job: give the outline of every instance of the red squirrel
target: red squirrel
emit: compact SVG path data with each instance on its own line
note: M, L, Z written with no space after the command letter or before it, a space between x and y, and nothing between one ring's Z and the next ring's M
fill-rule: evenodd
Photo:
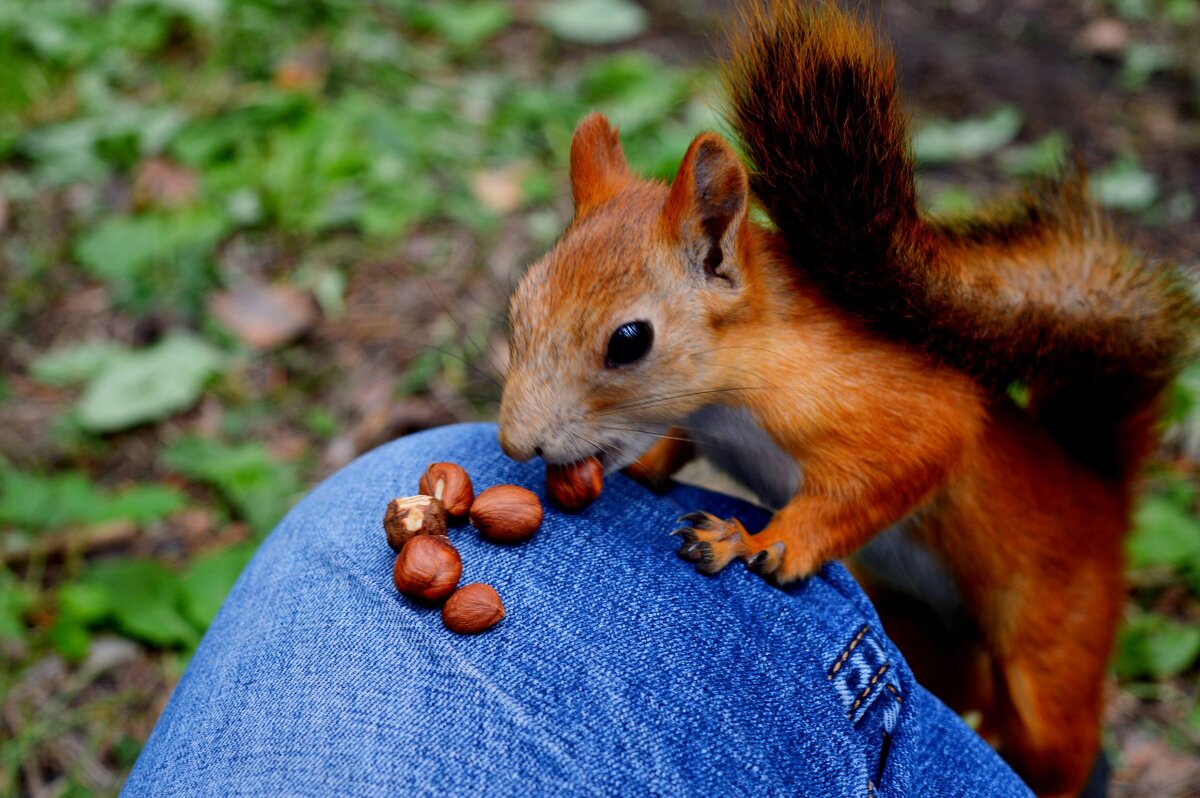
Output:
M662 482L701 450L779 509L763 530L750 536L737 520L691 513L679 554L710 575L736 560L780 583L801 579L832 559L847 557L887 528L918 544L927 560L946 572L983 653L963 677L979 683L970 693L1007 761L1041 795L1075 795L1099 750L1102 685L1124 594L1122 549L1136 476L1155 443L1156 408L1179 366L1200 316L1178 273L1142 260L1123 245L1089 202L1082 174L1028 193L986 215L947 224L921 214L904 116L898 103L894 58L870 26L832 5L747 4L725 70L730 120L752 169L719 134L702 133L691 143L670 186L631 174L614 129L597 113L584 118L574 134L569 158L575 217L554 248L528 270L510 300L510 366L499 414L500 446L515 459L565 464L596 456L608 472L624 469L646 482ZM753 197L773 223L770 228L747 218ZM1026 386L1028 402L1010 399L1013 384Z

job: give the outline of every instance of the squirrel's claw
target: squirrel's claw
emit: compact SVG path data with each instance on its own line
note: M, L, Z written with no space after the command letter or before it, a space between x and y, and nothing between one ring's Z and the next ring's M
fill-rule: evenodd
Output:
M669 534L672 536L677 536L682 538L685 545L696 542L695 530L691 527L684 526L672 530Z
M766 577L773 576L782 564L786 546L781 542L776 542L744 559L748 570Z
M714 554L710 544L703 541L697 541L681 547L678 553L680 557L691 562L695 562L705 565L710 565L714 559Z
M761 573L762 569L766 565L767 554L767 550L762 550L751 556L746 558L745 562L748 570L757 573Z

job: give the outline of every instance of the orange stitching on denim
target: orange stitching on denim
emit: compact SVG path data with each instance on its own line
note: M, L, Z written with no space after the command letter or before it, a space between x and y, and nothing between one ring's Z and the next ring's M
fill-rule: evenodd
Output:
M888 669L891 663L886 663L879 668L870 681L855 701L847 715L848 718L852 718L854 713L857 709L868 696L875 685Z
M873 782L870 780L868 780L867 790L867 794L868 798L876 798L876 794L874 788Z
M832 667L827 676L827 680L831 680L840 669L854 649L857 647L869 629L868 625L864 625L857 634Z
M895 698L898 702L903 703L903 697L896 687L890 683L886 683L885 687Z

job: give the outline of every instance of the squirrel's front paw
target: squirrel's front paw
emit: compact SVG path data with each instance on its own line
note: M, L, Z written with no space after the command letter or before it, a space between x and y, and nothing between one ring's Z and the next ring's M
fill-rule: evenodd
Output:
M735 519L722 520L706 512L698 511L681 515L677 520L688 525L673 530L671 534L682 538L683 542L677 553L683 559L695 563L699 572L711 575L720 571L735 558L748 552L748 536L742 524Z
M678 551L679 557L695 563L699 572L710 575L717 573L738 557L744 558L749 569L765 576L776 574L784 559L785 548L783 543L777 542L761 547L754 545L759 542L747 533L741 522L734 518L722 520L706 512L699 511L680 516L678 520L688 524L675 530L670 534L682 537L683 543Z

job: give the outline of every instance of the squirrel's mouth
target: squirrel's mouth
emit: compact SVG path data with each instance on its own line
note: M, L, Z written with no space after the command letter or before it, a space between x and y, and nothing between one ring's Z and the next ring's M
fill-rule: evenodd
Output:
M565 467L571 466L593 457L598 461L606 475L622 468L637 457L627 459L624 454L626 447L622 444L614 442L605 444L603 449L598 449L588 452L574 452L568 457L543 455L543 460L548 466Z
M606 450L601 450L593 455L599 462L606 475L610 472L610 466L613 460L612 454Z
M622 469L636 461L641 453L632 441L619 440L607 442L603 448L590 454L598 460L606 476Z
M558 451L548 451L541 457L547 465L560 466L570 466L593 456L599 462L605 475L617 472L633 463L654 444L658 436L648 433L631 435L627 437L606 437L602 439L593 438L589 443L594 444L590 450Z

